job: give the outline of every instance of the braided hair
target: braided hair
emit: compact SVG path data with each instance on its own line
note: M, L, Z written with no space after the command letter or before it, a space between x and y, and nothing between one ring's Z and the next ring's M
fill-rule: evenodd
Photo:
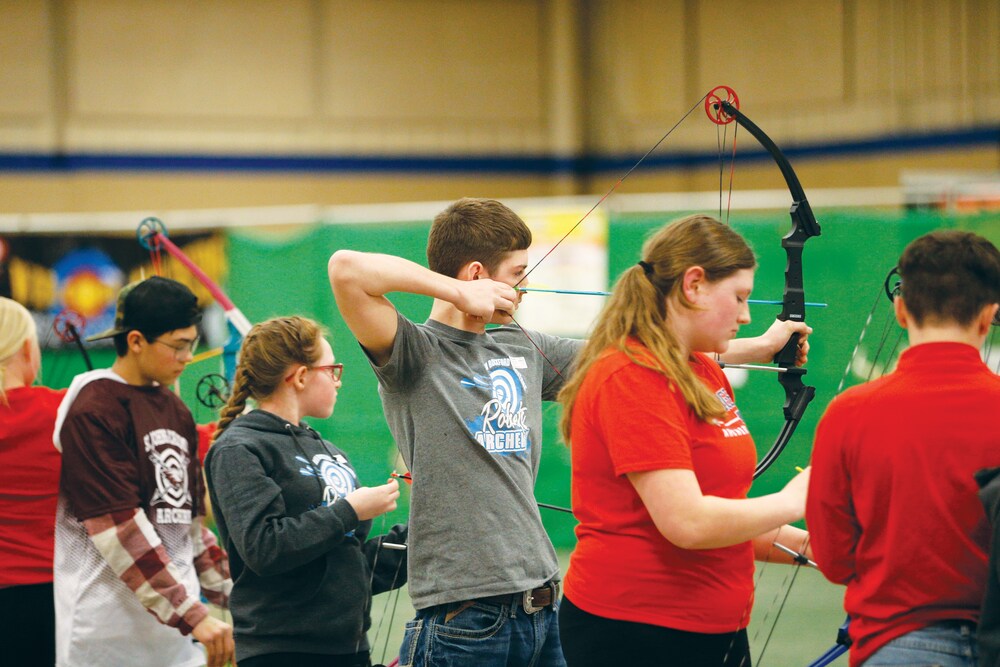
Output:
M238 365L235 374L232 392L227 403L222 409L218 425L212 439L213 444L227 427L245 411L248 400L260 401L272 395L279 388L292 365L313 365L323 352L320 343L324 331L315 321L298 316L270 318L254 326L244 339Z

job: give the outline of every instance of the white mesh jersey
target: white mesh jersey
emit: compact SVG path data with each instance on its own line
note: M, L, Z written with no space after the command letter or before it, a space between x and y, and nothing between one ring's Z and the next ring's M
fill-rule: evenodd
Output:
M113 571L89 538L83 525L67 510L64 498L60 498L56 515L54 572L56 613L57 667L101 667L124 666L161 667L197 667L205 664L204 652L190 637L182 636L177 629L162 624L142 606L137 597ZM188 592L199 590L197 577L191 558L193 552L188 525L178 525L157 531Z
M53 581L56 612L56 654L58 667L194 667L205 664L204 650L176 628L165 625L145 607L92 541L81 520L142 509L155 536L145 535L148 545L158 537L171 561L174 578L184 586L184 596L197 595L201 589L193 562L192 519L198 512L202 490L200 469L193 443L198 442L192 417L177 397L163 388L131 386L110 370L96 370L76 377L61 404L53 440L63 451L62 472L56 518ZM146 580L143 563L135 562L128 546L122 543L120 557L132 563L125 571L130 582ZM140 551L147 545L132 545Z

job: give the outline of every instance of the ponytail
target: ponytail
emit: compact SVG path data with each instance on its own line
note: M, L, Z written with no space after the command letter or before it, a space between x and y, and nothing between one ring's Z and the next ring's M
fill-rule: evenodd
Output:
M688 355L682 350L668 322L667 301L671 300L683 308L695 308L683 294L681 280L687 269L693 266L702 266L709 281L717 282L740 270L756 267L756 261L745 241L731 228L708 216L694 215L675 221L656 232L644 245L641 262L623 271L599 316L593 332L582 351L573 375L560 391L558 399L563 406L560 429L565 442L570 443L574 402L591 366L610 349L622 352L634 363L662 374L681 394L698 418L706 421L724 416L725 409L718 399L701 381L690 367ZM630 339L641 344L643 350L629 343Z
M245 411L248 401L252 399L258 402L272 395L279 387L291 366L298 364L309 366L318 360L322 352L320 342L323 332L320 326L312 320L298 316L271 318L252 327L244 339L230 397L221 412L217 428L212 437L213 444L230 425Z

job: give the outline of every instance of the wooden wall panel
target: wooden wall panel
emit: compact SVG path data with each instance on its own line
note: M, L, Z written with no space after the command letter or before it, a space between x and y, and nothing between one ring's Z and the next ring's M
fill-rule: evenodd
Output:
M53 50L50 38L50 14L46 5L39 3L28 3L17 0L0 0L0 145L26 151L41 146L51 149L54 145L54 124L52 66Z
M545 50L542 38L540 3L527 0L432 0L416 3L405 0L386 0L361 6L350 0L340 0L323 5L322 76L322 113L325 121L360 133L365 142L382 150L474 150L535 149L544 146L543 126L545 115L543 81Z
M125 0L77 0L70 5L69 19L70 113L83 119L116 117L155 119L168 123L183 119L254 119L294 121L311 115L313 73L309 4L307 0L239 0L148 2Z
M711 87L723 83L738 89L745 111L783 146L930 134L1000 125L1000 4L993 0L747 0L727 4L712 0L394 0L362 3L343 0L0 0L0 153L27 152L42 158L81 153L284 156L302 154L380 156L632 156L650 147ZM138 192L167 206L229 206L268 198L283 204L309 197L334 197L328 202L448 198L453 183L481 185L462 194L547 194L606 188L600 173L588 179L569 172L504 176L477 171L479 176L331 173L245 174L219 180L197 176L118 173L101 176L56 173L0 178L0 210L50 210L60 202L89 208L122 208L131 183L143 183ZM1000 168L996 150L974 148L876 156L811 158L826 186L896 184L904 165L949 165L956 169ZM698 108L659 151L708 153L716 145L717 131ZM629 182L631 191L658 187L699 188L712 177L708 167L647 172ZM412 196L404 197L406 182L414 185ZM149 185L163 183L162 197Z

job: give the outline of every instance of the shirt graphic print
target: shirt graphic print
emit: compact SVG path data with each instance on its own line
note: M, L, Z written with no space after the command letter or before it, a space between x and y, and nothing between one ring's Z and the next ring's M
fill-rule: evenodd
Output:
M153 467L156 488L150 500L150 504L155 522L160 525L171 524L191 524L192 498L189 483L189 470L190 460L188 440L171 428L158 428L147 433L142 439L143 448Z
M318 478L324 485L322 505L327 506L331 505L337 500L346 496L357 488L357 477L344 456L340 455L319 454L314 456L311 462L301 456L296 456L296 460L304 464L299 470L300 475Z
M501 455L515 454L522 457L531 451L530 428L527 423L527 408L524 403L525 381L519 370L528 368L524 357L499 357L486 362L488 376L478 375L471 379L462 378L461 385L474 389L490 389L490 397L483 405L478 415L465 421L473 437L490 453Z

